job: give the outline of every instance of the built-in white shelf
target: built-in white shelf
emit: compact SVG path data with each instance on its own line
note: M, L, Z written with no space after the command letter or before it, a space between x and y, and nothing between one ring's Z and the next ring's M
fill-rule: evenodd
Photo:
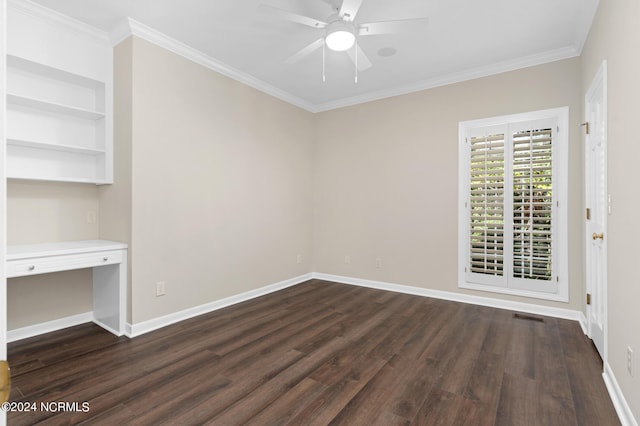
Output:
M8 106L15 105L31 108L38 110L67 115L83 119L93 120L97 120L105 117L105 114L97 111L89 110L67 105L49 102L44 100L16 95L9 93L7 95L7 100Z
M103 149L87 148L79 146L55 144L46 142L32 141L23 140L7 138L7 142L8 146L26 147L47 150L51 150L63 152L84 154L89 155L105 155L105 150Z
M92 89L103 85L105 83L91 78L86 77L37 62L13 55L8 54L6 60L7 67L24 70L26 72L33 74L37 74L49 77L60 82L66 82L72 85L81 86Z
M22 9L18 3L11 3L8 9L7 48L7 97L7 178L104 184L113 182L112 91L112 50L107 37L103 39L93 31L83 32L58 20L50 20L45 12L41 17L32 10Z
M75 183L90 184L103 185L113 183L110 181L106 181L98 179L90 178L79 178L71 176L53 176L49 177L44 177L35 180L42 180L50 182L58 182ZM34 180L34 177L28 177L14 176L12 177L8 177L8 181L25 181Z

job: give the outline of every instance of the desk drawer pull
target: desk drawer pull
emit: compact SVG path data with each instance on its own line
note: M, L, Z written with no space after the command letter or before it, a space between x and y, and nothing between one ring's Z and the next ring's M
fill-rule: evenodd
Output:
M35 265L30 265L28 268L29 271L31 271L35 270Z
M109 258L105 256L104 258L103 256L103 261L105 262L109 260Z

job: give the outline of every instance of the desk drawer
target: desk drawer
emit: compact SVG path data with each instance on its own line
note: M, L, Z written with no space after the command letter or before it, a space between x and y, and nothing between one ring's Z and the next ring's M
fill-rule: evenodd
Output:
M105 251L82 254L51 256L36 258L11 260L7 261L7 278L40 274L45 273L93 267L121 263L123 259L122 249L121 250Z

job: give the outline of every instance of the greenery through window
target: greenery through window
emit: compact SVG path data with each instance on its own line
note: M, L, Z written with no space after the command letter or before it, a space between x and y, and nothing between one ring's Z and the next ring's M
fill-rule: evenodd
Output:
M460 239L459 259L462 287L519 294L553 293L557 296L543 297L563 301L566 297L566 261L559 263L559 253L566 253L566 210L560 209L561 200L566 200L567 177L566 165L567 135L560 133L560 124L568 119L567 109L550 110L460 123ZM502 288L507 290L496 290L491 288Z

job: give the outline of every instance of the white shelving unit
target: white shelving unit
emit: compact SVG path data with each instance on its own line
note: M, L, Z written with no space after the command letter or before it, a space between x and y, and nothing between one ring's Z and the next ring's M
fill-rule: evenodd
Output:
M112 51L107 37L95 30L26 2L11 1L8 8L7 55L7 178L108 184L113 182L112 99Z

